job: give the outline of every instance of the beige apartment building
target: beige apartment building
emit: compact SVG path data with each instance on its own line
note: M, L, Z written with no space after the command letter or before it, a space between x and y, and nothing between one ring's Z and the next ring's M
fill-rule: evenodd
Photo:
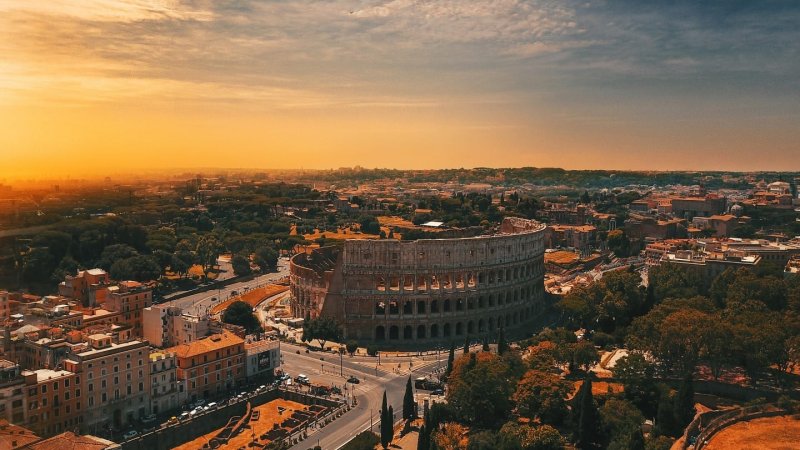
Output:
M142 417L150 413L150 349L147 343L135 340L116 344L109 335L97 334L88 337L88 346L86 350L73 353L64 363L66 369L80 375L85 402L84 427L89 433L96 433L99 426L112 426L118 429L130 423L133 419Z
M170 410L178 408L187 401L187 392L184 383L177 378L177 359L175 353L159 351L151 352L149 357L151 368L150 374L151 380L150 386L151 406L152 413L157 414Z
M70 371L62 370L39 369L34 371L23 371L22 375L25 381L24 393L27 410L27 418L25 426L40 436L51 436L69 430L77 430L81 425L83 411L86 406L83 402L79 375Z
M207 318L183 313L182 309L178 307L162 305L154 305L143 310L143 337L154 347L163 348L192 342L209 335L209 322Z

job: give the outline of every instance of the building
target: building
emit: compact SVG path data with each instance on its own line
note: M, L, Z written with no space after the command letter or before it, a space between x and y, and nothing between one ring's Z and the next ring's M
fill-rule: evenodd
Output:
M589 225L550 225L546 233L546 244L549 248L564 247L574 248L584 255L589 254L593 248L596 240L596 227Z
M69 430L79 429L82 419L83 407L86 406L81 395L80 377L75 373L65 370L38 369L33 371L23 371L22 375L25 381L24 393L28 412L25 426L40 436L49 436Z
M245 360L244 339L227 330L221 332L202 339L166 349L165 351L176 354L178 366L177 373L178 380L184 383L190 401L221 394L237 387L245 378Z
M209 321L207 317L202 317L185 313L179 307L163 305L154 305L143 310L143 337L154 346L160 348L173 346L194 341L209 335Z
M726 210L726 198L710 194L703 197L680 197L671 199L671 206L672 212L675 217L690 220L696 216L708 217L717 214L723 214Z
M147 343L135 340L121 343L115 343L110 335L96 334L88 337L87 349L74 351L64 363L65 368L81 377L86 409L84 415L84 429L96 432L97 427L110 425L119 430L134 419L143 417L150 413L150 370L149 357L150 349Z
M118 289L111 289L105 304L107 310L121 312L121 322L132 327L133 335L139 338L143 337L143 310L152 304L152 290L138 282L132 281L119 282Z
M78 300L85 306L94 306L105 301L110 281L109 275L102 269L96 268L94 269L79 271L76 276L67 276L64 281L59 284L58 289L59 295Z
M0 323L4 323L8 319L9 319L11 314L10 303L8 292L4 290L0 290Z
M27 446L39 441L42 439L30 430L14 424L4 419L0 419L0 450L24 449L31 448Z
M248 381L271 378L274 374L274 370L281 365L280 354L280 341L273 339L262 339L260 340L248 340L245 344L245 353L246 357L245 366L245 373Z
M4 419L10 422L21 424L27 422L24 393L24 387L25 381L21 374L21 369L18 363L7 360L0 359L0 419Z
M77 435L71 432L66 432L28 445L24 450L117 450L122 448L120 445L108 440L91 435Z
M708 288L715 278L727 269L731 268L735 270L742 268L747 269L754 269L761 261L761 257L757 255L747 255L741 252L717 251L707 252L696 252L692 250L681 250L676 252L664 254L661 260L661 264L672 264L697 274Z
M390 347L429 347L472 336L476 338L504 327L509 332L525 332L525 325L544 309L544 225L536 221L506 217L496 234L473 237L408 241L390 240L346 240L342 248L330 247L295 255L290 262L291 306L294 317L331 317L341 325L344 339Z
M151 369L150 373L151 379L150 387L151 405L151 409L152 413L157 414L170 410L177 409L186 402L187 394L184 384L178 379L177 372L177 358L175 354L168 352L154 351L149 354Z

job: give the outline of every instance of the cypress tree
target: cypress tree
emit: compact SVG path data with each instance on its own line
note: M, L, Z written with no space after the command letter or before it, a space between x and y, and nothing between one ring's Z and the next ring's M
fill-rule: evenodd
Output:
M498 355L502 355L506 352L507 348L507 345L504 334L504 328L500 328L498 336L498 350L497 348Z
M386 391L384 391L382 406L381 410L380 433L380 438L381 444L384 449L387 449L389 444L391 441L391 419L389 415L389 410L387 406L387 398Z
M469 335L466 335L465 338L463 352L464 354L468 354L469 352L469 345L470 341L469 339Z
M452 370L454 362L454 359L455 345L453 341L451 341L451 346L449 352L446 371L445 372L445 378L449 376Z
M587 376L582 384L577 401L578 408L577 441L577 446L582 449L588 449L597 448L600 441L601 441L598 411L593 399L591 378Z
M642 432L641 427L638 427L634 430L633 430L628 442L630 450L645 450L646 446L644 437Z
M426 425L422 424L419 430L417 446L417 450L428 450L429 446L428 439L429 437L426 432L427 431L425 426Z
M403 418L407 420L412 420L416 418L415 404L410 375L407 380L406 388L403 401Z
M695 413L694 401L693 378L690 372L683 380L680 386L677 394L674 399L673 410L673 415L676 434L685 427L693 420Z
M394 427L394 414L393 407L390 405L388 410L387 417L388 418L387 423L387 431L389 443L391 443L393 439Z
M659 435L670 436L674 435L674 431L673 402L669 394L668 388L661 395L658 402L654 432L655 435Z

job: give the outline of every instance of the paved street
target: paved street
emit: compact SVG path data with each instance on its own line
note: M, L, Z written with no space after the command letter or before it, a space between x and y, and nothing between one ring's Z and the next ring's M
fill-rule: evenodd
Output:
M185 312L195 314L204 314L208 312L212 306L229 298L234 291L241 293L254 288L276 281L281 278L288 275L288 261L285 257L278 260L278 271L276 272L258 276L250 280L233 283L222 288L199 293L179 299L162 303L168 305L181 307Z
M375 366L363 364L348 356L341 357L332 353L315 352L305 353L305 347L282 343L281 348L283 359L282 369L293 377L301 373L307 375L313 384L344 386L348 377L355 375L361 382L355 385L346 384L348 389L345 393L349 395L354 392L357 402L356 407L326 427L312 432L306 440L292 447L293 450L304 450L318 444L325 450L336 450L357 434L369 428L372 420L373 431L377 430L383 393L386 389L389 404L394 407L396 421L400 418L402 411L402 400L405 390L406 379L410 376L414 378L425 374L438 366L446 363L446 355L441 361L432 360L416 364L410 373L407 366L399 373L395 373L396 364L384 364L377 368L377 376ZM349 391L352 386L354 391Z

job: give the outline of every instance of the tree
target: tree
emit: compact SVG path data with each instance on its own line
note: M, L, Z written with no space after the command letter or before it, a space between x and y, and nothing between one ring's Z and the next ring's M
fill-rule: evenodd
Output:
M629 239L623 230L617 229L609 232L607 238L607 242L609 249L615 253L619 257L626 257L630 255L630 250L631 244Z
M673 411L674 409L672 398L669 389L664 389L660 397L657 409L654 431L655 435L673 436L677 435Z
M418 433L417 448L419 450L428 450L430 446L430 436L424 424L420 426Z
M393 428L390 412L387 405L387 399L386 390L384 392L381 411L380 432L380 441L383 448L387 449L392 440Z
M496 432L485 430L481 431L470 433L467 446L467 450L495 450L499 448L498 436Z
M516 405L517 414L532 420L539 418L542 423L559 425L567 413L567 404L565 399L570 390L571 385L557 375L536 370L528 370L517 384L516 389L512 397Z
M642 352L632 351L626 356L617 361L613 369L614 376L622 383L624 388L623 393L625 399L631 402L638 408L648 417L652 417L656 414L660 395L660 391L654 380L655 374L655 369L654 364L648 361Z
M641 426L644 421L644 417L641 412L631 403L625 400L614 398L608 399L600 410L600 415L604 430L604 434L609 438L609 447L624 449L628 446L633 438L632 434L641 433ZM644 446L643 440L640 447Z
M454 422L447 423L433 435L433 440L436 444L436 448L442 450L467 450L468 440L466 436L467 431L466 428L459 424Z
M673 412L674 422L678 430L685 428L693 419L696 413L694 403L693 379L691 374L687 374L684 378L676 395L673 402Z
M199 263L203 269L204 277L207 278L208 274L216 263L216 262L221 250L221 244L214 235L209 234L204 236L199 239L195 250Z
M489 343L488 341L488 337L484 335L482 347L482 351L486 351L486 352L490 351Z
M697 288L705 285L698 275L674 264L663 264L651 268L648 273L649 283L653 285L653 295L656 302L659 302L669 298L691 298L703 292Z
M67 275L74 276L77 272L79 268L79 263L69 255L65 255L61 260L58 266L53 273L51 280L55 282L60 282L64 280Z
M572 344L572 363L584 371L588 371L591 367L599 362L599 353L592 343L586 340Z
M108 271L115 262L133 257L139 254L135 248L125 244L115 244L107 246L103 250L100 259L97 263L98 266Z
M261 325L258 319L253 312L249 304L243 301L234 301L225 311L222 318L223 322L231 324L243 326L247 331L249 333L254 333L262 331Z
M454 342L451 341L451 345L448 356L447 365L445 372L445 378L449 377L449 376L452 371L455 358L454 356L455 352L455 346Z
M468 354L470 350L470 340L468 334L465 338L464 344L463 351L464 354Z
M30 282L43 282L48 280L51 276L56 266L56 263L52 255L47 249L39 247L31 249L28 253L24 255L23 260L22 275L24 280Z
M589 375L584 380L576 396L575 400L573 412L577 412L577 424L576 443L579 448L584 449L598 448L602 441L602 437L597 407L594 401L592 391L592 382Z
M152 256L146 255L137 255L126 259L116 261L111 267L109 274L112 279L119 280L133 280L143 282L158 279L161 274L161 268Z
M346 344L346 349L348 353L352 356L357 350L358 349L358 345L356 341L349 340Z
M319 317L314 319L304 321L304 324L302 340L306 342L316 339L320 342L320 345L324 350L326 342L330 340L337 341L340 339L341 333L339 326L334 319L327 317Z
M259 267L262 273L271 272L276 271L279 256L276 250L267 246L258 248L255 252L254 261Z
M514 383L516 379L508 362L496 354L488 352L479 352L461 356L454 364L453 369L448 379L447 400L460 420L478 427L490 427L495 426L504 421L511 409L510 396L514 389Z
M231 262L232 267L234 272L237 276L242 276L251 274L250 262L245 256L237 254L232 257Z
M416 407L416 403L414 399L413 390L410 375L407 380L406 389L404 394L403 403L403 419L408 420L412 420L417 418Z
M520 425L513 422L507 422L500 430L498 447L504 450L558 450L563 449L566 442L559 432L554 428L548 425L535 426L525 425Z
M497 349L497 351L499 355L503 355L508 349L508 347L507 343L505 339L504 329L501 327L499 331Z

